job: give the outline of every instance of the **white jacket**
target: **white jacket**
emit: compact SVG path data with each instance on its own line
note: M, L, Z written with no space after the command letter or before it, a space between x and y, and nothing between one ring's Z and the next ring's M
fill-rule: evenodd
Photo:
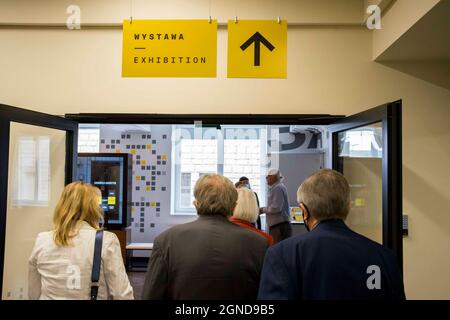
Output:
M96 230L84 221L79 223L79 234L73 238L72 246L65 247L56 245L53 236L53 231L40 233L37 237L29 262L29 284L28 293L30 299L90 299L91 277ZM111 299L133 299L133 291L126 273L117 236L113 233L104 231L103 239L101 269L98 294L98 300Z

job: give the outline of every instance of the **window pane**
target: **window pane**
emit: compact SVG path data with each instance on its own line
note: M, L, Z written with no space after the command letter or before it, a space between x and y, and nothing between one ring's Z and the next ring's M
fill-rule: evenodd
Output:
M49 137L44 136L38 138L38 150L37 154L38 154L37 160L38 178L37 191L38 189L37 200L42 203L43 202L48 203L49 197L50 172L50 141Z
M180 206L183 208L189 208L191 205L191 189L192 191L191 184L191 173L189 173L183 172L185 173L181 173L181 185Z
M374 158L382 158L382 130L381 125L372 125L346 131L340 134L340 145L339 154L341 157Z
M65 168L66 132L64 131L16 123L11 123L8 184L7 214L6 225L4 265L2 299L28 299L28 262L37 234L46 231L51 230L53 211L65 184Z
M382 161L381 157L382 151L382 138L381 123L371 125L346 131L339 133L339 152L340 158L343 164L343 173L350 185L351 193L351 210L346 222L352 229L364 235L377 242L382 243Z
M192 203L194 199L193 193L196 182L201 175L209 173L217 173L218 163L218 137L216 128L195 128L192 126L176 128L180 131L174 135L180 137L180 141L173 141L178 149L176 161L176 166L177 170L176 174L179 178L179 191L176 195L177 211L193 211L194 207Z
M84 127L80 124L78 135L78 152L83 153L83 152L90 153L98 153L100 149L100 129L97 124L96 127Z
M15 186L14 201L18 205L27 201L31 202L35 200L36 186L36 182L37 178L36 173L36 144L34 138L31 136L22 136L17 139L17 143L18 147L16 156L17 160L17 169L15 178L17 181Z
M244 176L249 178L252 190L259 194L261 189L261 149L262 145L260 137L260 130L257 128L230 128L225 130L224 149L224 170L223 174L234 182L238 181L240 177Z

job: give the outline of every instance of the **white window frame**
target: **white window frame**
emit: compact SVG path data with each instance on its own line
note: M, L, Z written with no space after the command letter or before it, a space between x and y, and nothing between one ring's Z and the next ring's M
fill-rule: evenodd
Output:
M28 206L45 207L49 205L51 188L51 178L50 174L51 170L51 161L50 157L51 149L51 142L49 136L39 136L35 137L32 136L28 137L23 137L19 138L17 149L17 154L16 158L18 162L15 177L16 181L14 191L13 205L17 207ZM22 166L22 144L25 140L33 144L34 164L33 170L34 180L34 190L33 199L27 199L23 198L22 187L25 184L21 177L24 169ZM48 152L44 159L48 164L47 168L41 167L42 145L43 142L47 144ZM44 181L46 182L47 192L46 197L43 197L42 190L42 185L39 184ZM41 176L45 173L45 177Z
M182 128L192 129L194 125L172 125L172 141L171 152L172 156L171 167L171 215L187 215L191 216L197 214L195 208L180 208L179 204L181 191L181 179L180 164L176 164L181 155L181 145L176 145L176 135L174 134L175 130ZM221 129L217 129L217 169L215 173L219 174L223 174L224 170L224 130L231 128L242 128L249 129L254 128L260 130L259 135L261 141L260 156L261 159L267 159L267 126L263 125L221 125ZM260 205L264 207L266 200L265 176L261 171L260 178L260 190L259 195ZM261 162L261 167L264 165ZM203 127L204 129L209 127Z
M81 153L85 152L90 153L98 153L100 152L101 128L100 124L79 124L78 141L78 153ZM98 133L98 139L96 139L96 150L82 150L83 146L80 143L80 138L83 131L84 130L96 130ZM89 140L92 141L94 140Z

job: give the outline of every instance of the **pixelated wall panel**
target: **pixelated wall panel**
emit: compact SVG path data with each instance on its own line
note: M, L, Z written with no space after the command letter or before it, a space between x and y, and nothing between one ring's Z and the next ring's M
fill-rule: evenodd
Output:
M149 132L144 133L124 132L117 131L117 127L113 130L108 126L101 125L100 134L100 152L107 152L114 153L118 150L124 153L132 153L133 159L132 198L130 202L132 206L132 242L153 242L154 238L169 227L181 223L192 221L196 217L182 217L170 215L171 157L171 125L152 125Z

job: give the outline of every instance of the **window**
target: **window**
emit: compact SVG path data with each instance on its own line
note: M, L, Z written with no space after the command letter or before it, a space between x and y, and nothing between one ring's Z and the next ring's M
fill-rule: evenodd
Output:
M240 177L244 176L249 178L252 190L256 192L259 196L261 193L262 178L263 155L263 151L265 144L261 137L261 129L253 127L248 128L230 127L226 127L224 130L224 160L223 175L229 178L234 182L238 181Z
M342 157L369 158L382 158L382 130L380 122L372 125L354 129L343 132L339 136L341 144L339 156Z
M88 153L98 153L100 148L100 125L86 125L80 124L78 134L78 152L81 153L85 152Z
M187 214L195 214L193 203L194 198L193 193L195 184L200 176L209 173L218 173L218 133L216 128L206 128L190 126L174 126L172 135L173 139L172 154L174 155L172 163L172 172L176 172L173 176L172 199L172 206L174 213Z
M183 208L189 208L191 205L192 200L191 183L191 173L183 172L181 174L181 180L180 207Z
M50 179L50 138L45 136L37 137L23 137L19 138L17 147L18 157L17 155L18 163L15 178L17 182L14 192L15 197L14 201L15 205L20 206L24 205L29 206L47 206L49 201Z
M249 178L253 190L258 193L261 201L264 197L265 189L260 187L264 184L264 176L262 176L262 170L266 144L264 142L266 138L264 126L235 126L205 127L195 127L191 125L173 126L172 155L173 153L172 174L172 214L196 214L193 204L194 197L193 193L195 184L200 177L205 174L215 173L222 174L234 182L238 181L240 177L245 176Z

